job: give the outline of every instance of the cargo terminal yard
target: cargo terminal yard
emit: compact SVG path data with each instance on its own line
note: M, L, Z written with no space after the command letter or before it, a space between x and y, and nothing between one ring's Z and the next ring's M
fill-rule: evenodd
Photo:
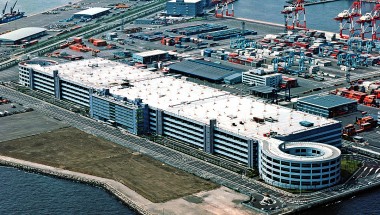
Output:
M197 18L182 19L163 15L164 1L127 1L127 6L117 1L83 1L1 25L0 46L0 96L22 104L35 111L13 116L40 114L59 119L69 125L140 152L168 164L243 193L251 199L242 204L255 211L273 214L289 213L334 201L380 184L380 151L378 118L380 114L380 44L376 40L346 36L344 31L335 33L306 29L306 23L293 26L289 23L269 25L261 22L239 20L228 5ZM366 163L350 172L345 164L348 159ZM337 15L337 24L355 18ZM281 15L289 16L295 13L285 8ZM363 172L359 178L349 177L358 172ZM27 28L33 22L35 32ZM8 116L4 122L13 123ZM2 114L5 106L0 104ZM367 22L358 23L364 26Z

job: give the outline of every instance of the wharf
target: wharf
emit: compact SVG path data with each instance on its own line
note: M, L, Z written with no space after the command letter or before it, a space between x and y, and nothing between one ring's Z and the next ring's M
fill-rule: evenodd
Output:
M305 4L303 5L307 6L319 4L321 4L333 2L339 1L341 0L312 0L308 1L305 1ZM374 2L377 0L364 0L362 1L369 2ZM292 1L286 1L287 3L291 4L294 2Z
M284 26L285 25L276 23L264 21L252 19L243 18L235 17L228 17L228 19L233 19L241 21L249 22L254 23L276 27L284 28ZM337 33L327 31L317 30L317 31L325 33L327 37L332 37L332 36ZM296 30L303 30L301 29L297 29L296 27ZM308 29L311 30L316 30L314 29Z
M307 1L305 2L305 6L307 6L319 4L323 4L332 2L341 1L339 0L321 0L317 1L319 0L315 0L313 1Z

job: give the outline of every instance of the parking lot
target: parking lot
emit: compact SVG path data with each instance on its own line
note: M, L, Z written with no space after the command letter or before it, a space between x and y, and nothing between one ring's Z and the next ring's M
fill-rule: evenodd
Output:
M68 126L62 122L57 120L53 118L48 117L34 111L31 112L23 113L2 117L0 119L1 124L0 135L1 139L0 142L6 141L19 138L37 134L42 133L47 131L51 131Z

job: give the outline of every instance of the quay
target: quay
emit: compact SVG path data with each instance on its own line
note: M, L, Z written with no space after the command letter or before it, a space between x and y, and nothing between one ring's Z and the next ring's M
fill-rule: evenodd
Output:
M339 1L341 0L312 0L308 1L305 1L305 4L303 5L307 6L319 4L321 4L333 2ZM363 2L377 2L374 0L363 0ZM286 3L291 4L293 4L293 1L286 1Z

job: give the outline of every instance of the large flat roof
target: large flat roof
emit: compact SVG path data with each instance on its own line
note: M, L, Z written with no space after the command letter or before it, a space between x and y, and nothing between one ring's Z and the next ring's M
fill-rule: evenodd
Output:
M301 98L298 99L298 102L300 102L308 104L319 107L328 109L340 106L345 105L356 103L358 103L354 100L348 99L340 96L334 95L312 95L310 96L309 96Z
M153 56L166 54L168 53L167 51L157 50L151 50L153 51L149 51L137 53L134 54L142 57L148 57Z
M173 64L169 66L170 70L175 72L194 76L202 78L213 81L220 81L227 77L236 73L242 73L243 71L244 70L234 68L232 67L226 66L211 62L209 62L201 60L186 60L181 62Z
M162 74L149 72L151 71L137 69L128 65L108 60L101 58L95 58L93 59L89 59L67 63L50 66L41 66L37 64L28 64L28 66L38 71L46 73L52 76L54 70L59 70L59 77L64 80L70 80L74 82L79 83L88 87L100 90L106 88L113 86L118 86L122 83L124 83L126 79L130 82L139 81L153 78L162 76Z
M1 35L0 36L0 41L16 41L21 40L27 37L46 31L46 29L45 28L35 27L25 27L27 28L23 28Z
M107 11L108 11L112 8L93 7L95 8L91 8L75 13L75 15L86 15L93 16L100 13Z
M216 119L218 128L242 135L250 138L257 137L264 138L263 135L272 131L276 132L281 135L285 135L315 128L325 125L338 123L337 121L275 105L262 103L252 98L236 96L228 92L191 82L169 76L165 76L158 72L151 72L147 70L137 69L128 65L99 58L95 58L51 66L43 67L36 65L28 65L28 66L51 75L54 70L58 70L59 76L63 79L70 80L80 84L99 89L109 88L111 94L129 98L130 99L140 98L146 104L152 107L158 108L171 113L195 120L202 123L209 124L210 119ZM306 121L313 122L314 126L308 128L300 125L299 121ZM263 118L273 118L263 123L258 123L253 120L253 117ZM127 88L123 88L119 85L124 82L123 79L128 79L132 87Z

